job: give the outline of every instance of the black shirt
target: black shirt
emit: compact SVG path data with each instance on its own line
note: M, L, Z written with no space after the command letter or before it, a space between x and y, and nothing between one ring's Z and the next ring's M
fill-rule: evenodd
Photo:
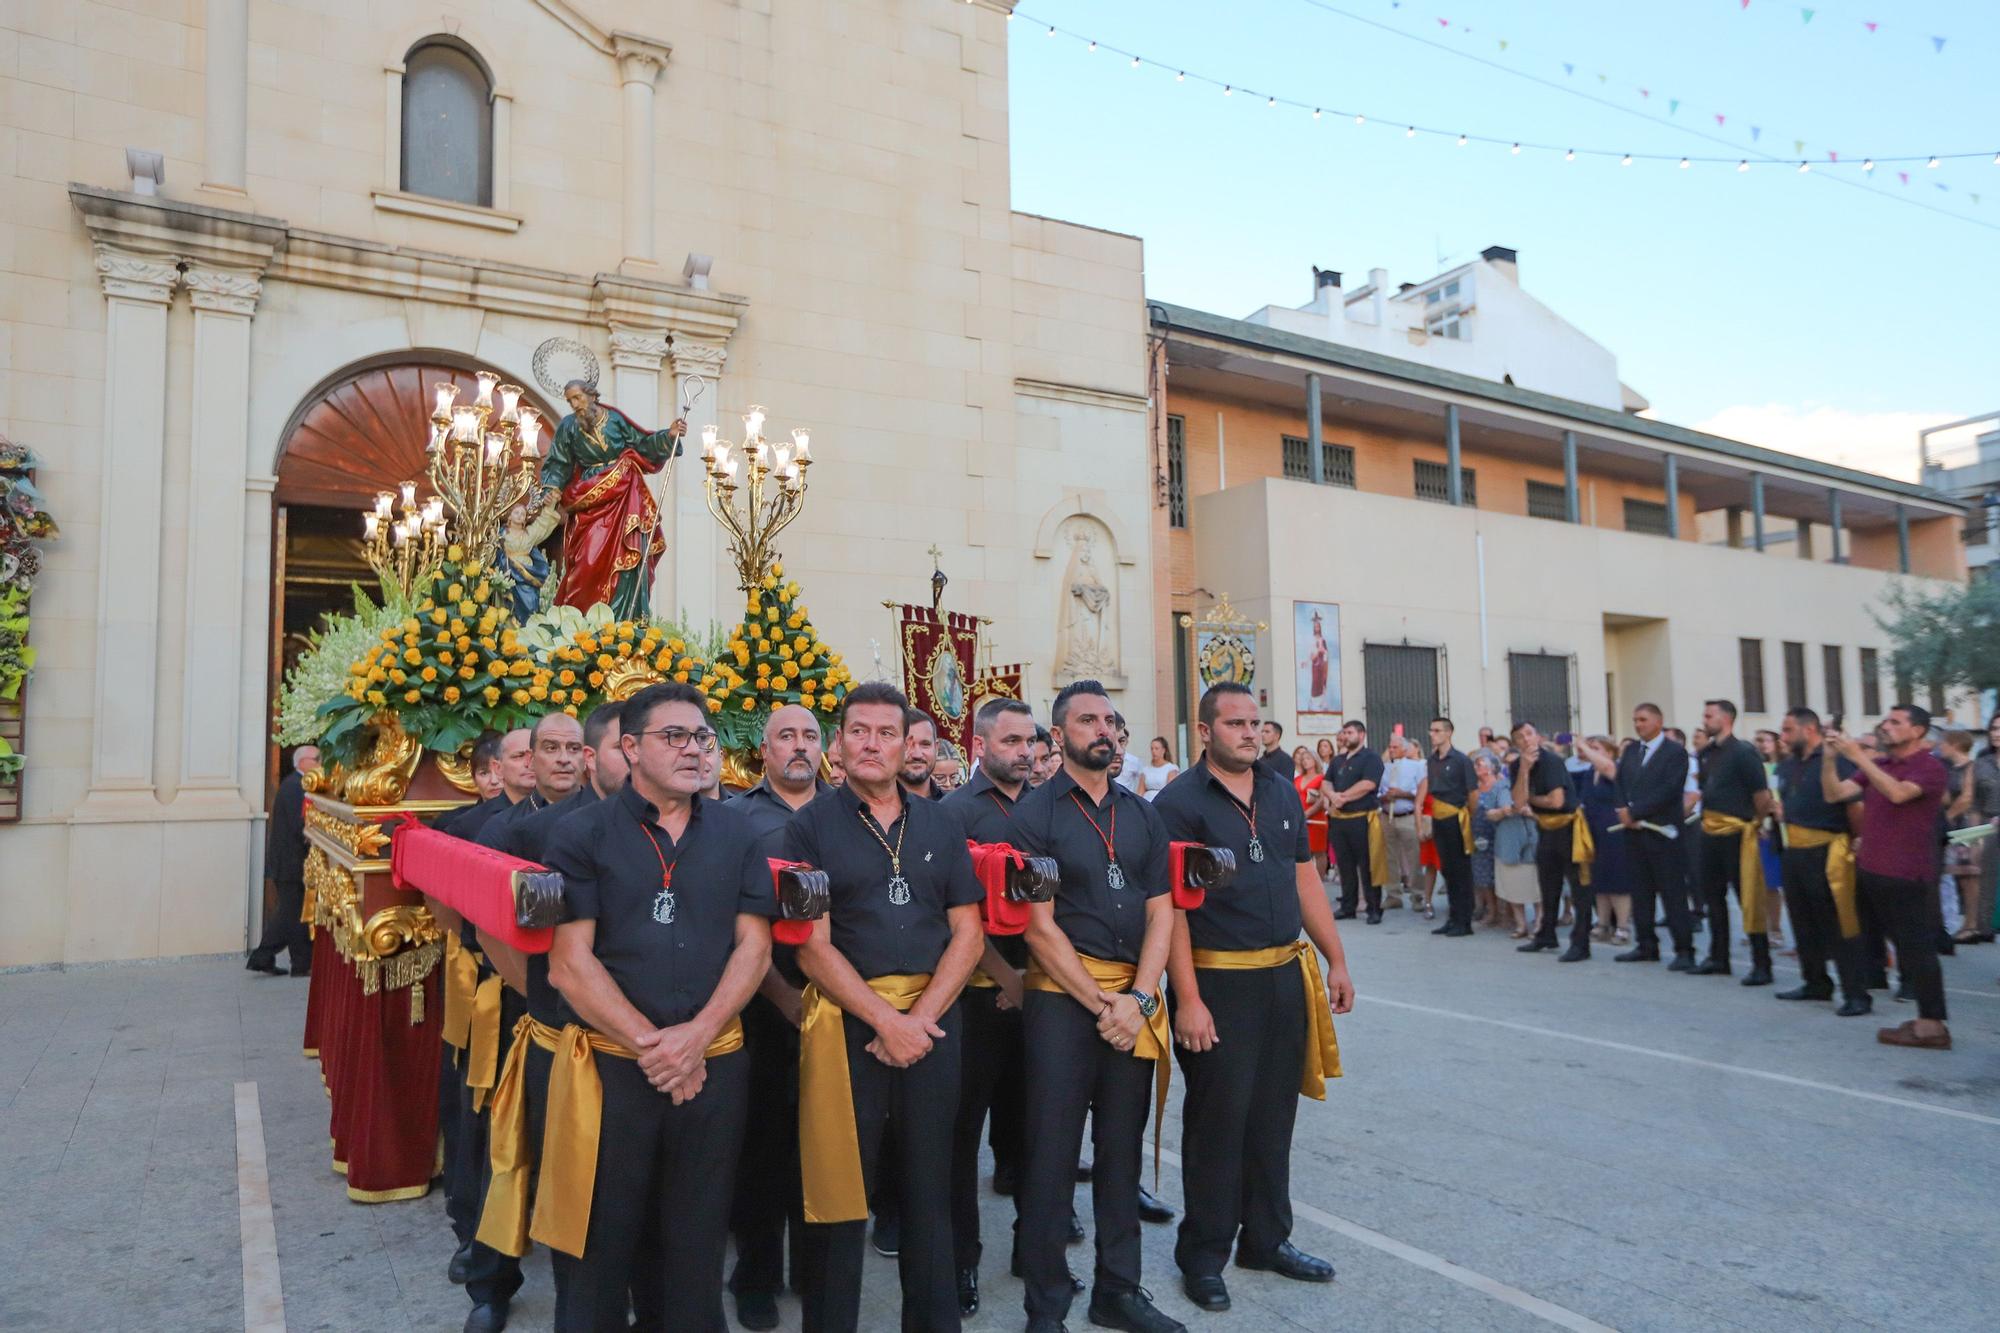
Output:
M1062 878L1054 904L1055 920L1078 953L1111 962L1137 964L1146 926L1146 900L1169 891L1169 839L1164 821L1150 803L1112 780L1103 804L1093 806L1065 769L1025 796L1014 809L1022 851L1056 858ZM1123 881L1121 889L1111 888L1105 837L1111 837Z
M1762 760L1754 746L1733 736L1710 742L1700 755L1700 783L1703 810L1745 819L1755 817L1754 794L1767 790L1768 784Z
M785 859L785 831L794 815L794 808L765 781L761 781L728 800L730 807L741 812L749 823L760 853L766 858ZM802 988L806 980L798 965L796 946L773 943L773 962L783 977L793 986ZM815 798L830 790L827 784L816 781Z
M785 855L826 871L830 882L831 941L864 980L887 975L933 973L950 942L949 908L978 903L983 897L958 820L934 802L899 791L903 812L886 830L877 825L857 793L844 785L822 795L794 814L786 830ZM900 872L907 885L908 902L892 902L892 858L889 849L900 846Z
M629 1002L654 1025L670 1026L691 1020L711 998L734 950L737 915L775 916L777 909L768 869L741 813L696 794L686 828L677 843L657 822L658 810L628 783L615 796L592 803L559 822L546 848L547 865L563 874L571 917L596 922L593 951ZM565 996L559 1010L564 1022L582 1022ZM671 884L663 886L663 864L671 870Z
M469 838L480 845L517 856L522 854L516 850L516 831L525 820L551 807L551 803L534 790L523 800L497 812L481 824L476 836ZM467 947L478 948L476 928L469 919L462 926L462 941Z
M1529 796L1544 796L1559 790L1564 798L1559 806L1551 809L1535 806L1534 811L1538 814L1570 813L1577 807L1577 797L1573 780L1562 757L1552 750L1542 749L1530 771L1527 784Z
M1254 765L1251 807L1243 805L1210 768L1205 757L1171 781L1154 803L1172 839L1231 849L1236 857L1237 875L1229 887L1208 891L1203 907L1186 915L1193 948L1251 950L1291 944L1303 929L1295 866L1311 862L1312 854L1304 813L1295 788L1264 765ZM1249 854L1252 807L1264 856L1260 862Z
M1453 748L1441 758L1434 753L1428 754L1426 762L1429 793L1435 801L1447 803L1460 808L1470 808L1477 782L1476 774L1471 760L1463 753Z
M512 808L513 802L503 791L491 797L450 813L439 820L436 826L441 830L468 841L476 841L485 824L495 816Z
M1786 756L1777 765L1778 788L1783 804L1784 822L1811 829L1838 832L1850 831L1845 807L1860 800L1859 794L1852 801L1836 804L1825 801L1822 783L1822 750L1816 749L1803 759ZM1858 772L1857 766L1844 758L1836 758L1836 770L1841 781L1852 779Z
M1378 753L1364 745L1353 752L1338 758L1332 774L1326 784L1332 794L1337 794L1362 781L1371 781L1376 785L1366 794L1348 801L1339 807L1336 813L1365 812L1379 808L1379 798L1385 766Z
M1281 744L1278 748L1265 751L1260 758L1260 763L1282 778L1290 780L1296 776L1296 764L1292 755Z
M982 766L975 766L971 781L945 798L943 805L959 819L965 837L970 841L1018 846L1018 835L1014 825L1014 812L1018 803L992 782ZM1028 951L1024 935L996 935L988 937L998 953L1013 967L1021 970L1028 964ZM1026 798L1029 790L1024 782L1021 797Z
M508 821L509 844L501 849L529 861L545 865L546 846L560 821L595 803L600 799L587 780L569 797ZM554 1027L560 1023L559 996L549 979L549 962L547 954L525 954L527 1008L537 1021Z
M264 873L274 881L284 883L302 883L307 846L304 828L304 799L302 775L295 770L286 775L277 789L268 822Z

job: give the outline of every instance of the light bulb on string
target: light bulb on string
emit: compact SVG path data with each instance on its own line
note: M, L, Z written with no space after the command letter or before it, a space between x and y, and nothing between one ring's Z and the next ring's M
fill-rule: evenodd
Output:
M1314 108L1312 115L1314 120L1316 121L1320 119L1322 113L1320 108Z
M1626 167L1630 167L1634 161L1631 154L1627 153L1622 156L1620 165Z
M1937 169L1940 165L1940 159L1934 155L1927 160L1926 167L1930 169Z
M1354 118L1354 122L1357 126L1365 124L1366 116L1358 112Z
M1511 146L1510 151L1511 155L1519 155L1521 151L1521 145L1517 142Z
M1088 44L1087 50L1090 52L1095 52L1099 46L1095 40L1091 40Z
M1862 166L1864 173L1872 173L1875 169L1875 164L1872 159L1864 159Z
M1797 168L1797 174L1808 174L1811 168L1809 162L1801 161Z
M1462 133L1457 137L1456 145L1460 147L1466 146L1468 142L1467 136Z
M1406 138L1413 138L1416 133L1414 126L1406 127Z
M1225 96L1233 96L1233 86L1226 84L1223 91Z
M1691 166L1690 159L1684 156L1680 160L1678 165L1682 169L1687 169Z
M1141 58L1136 55L1132 57L1131 63L1131 67L1135 69L1139 68L1141 63Z
M2000 166L2000 152L1996 152L1992 163L1997 166Z
M1277 100L1274 95L1267 98L1267 107L1274 108L1277 106Z
M1057 34L1057 30L1054 25L1050 25L1046 35L1051 38L1055 37Z
M1564 155L1565 162L1573 162L1576 157L1576 153L1574 149L1567 149Z
M1178 71L1176 75L1176 83L1184 82L1186 77L1185 71Z
M1746 173L1749 169L1749 163L1745 160L1740 160L1736 168L1737 173Z

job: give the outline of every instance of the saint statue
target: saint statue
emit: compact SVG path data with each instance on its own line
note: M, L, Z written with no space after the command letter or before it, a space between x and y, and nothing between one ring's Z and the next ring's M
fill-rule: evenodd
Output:
M513 584L508 595L516 622L524 622L541 609L541 597L550 572L550 561L540 546L554 531L562 516L555 506L549 504L537 512L525 500L509 512L503 534L498 563Z
M1057 658L1060 670L1080 674L1108 669L1113 657L1106 652L1106 625L1112 594L1093 566L1093 541L1087 533L1079 532L1072 536L1072 555L1064 579L1064 598L1058 631Z
M648 613L653 570L665 548L659 509L645 480L678 454L688 424L680 418L663 430L648 433L615 407L600 403L594 383L571 379L562 392L572 411L559 422L541 472L542 487L557 492L564 519L562 572L555 603L585 609L598 603L608 604L618 620L638 618Z

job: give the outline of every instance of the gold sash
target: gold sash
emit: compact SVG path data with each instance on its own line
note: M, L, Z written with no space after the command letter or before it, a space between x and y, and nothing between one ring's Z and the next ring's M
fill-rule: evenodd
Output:
M865 1220L868 1211L854 1111L843 1011L813 983L803 989L800 1031L800 1147L805 1219L811 1224ZM931 979L931 974L891 974L867 980L870 989L902 1013L918 1002Z
M1343 1075L1330 1005L1330 998L1317 963L1317 955L1309 941L1302 939L1289 944L1258 950L1237 951L1192 949L1192 959L1195 969L1248 970L1279 967L1296 960L1304 976L1308 1009L1309 1033L1300 1091L1302 1096L1325 1101L1325 1080Z
M1390 874L1386 839L1381 820L1380 807L1366 811L1349 811L1337 810L1330 812L1330 818L1337 820L1366 819L1368 823L1368 837L1370 862L1369 873L1370 882L1379 888L1390 883Z
M469 1043L466 1050L465 1083L470 1093L472 1110L478 1114L495 1085L498 1068L502 997L505 983L497 973L478 983L473 999L469 1030Z
M1861 934L1857 898L1857 868L1850 834L1846 832L1815 829L1787 823L1782 829L1788 847L1800 850L1824 847L1827 851L1825 873L1836 908L1842 939L1854 939Z
M494 1097L488 1147L493 1176L476 1238L492 1248L519 1258L530 1238L577 1258L583 1257L594 1191L602 1125L603 1089L594 1056L600 1054L635 1060L638 1054L602 1034L571 1024L557 1031L524 1015L515 1028L516 1039ZM525 1060L528 1040L555 1054L549 1086L543 1144L530 1144L527 1129ZM727 1055L743 1048L741 1021L733 1016L704 1051L705 1060ZM538 1149L540 1158L532 1225L527 1224L528 1172Z
M446 932L444 939L444 1007L442 1025L442 1041L462 1051L468 1044L473 999L478 983L478 965L476 952L463 947L458 931Z
M1437 820L1456 820L1460 830L1463 848L1467 855L1471 855L1474 847L1472 816L1470 808L1458 806L1432 797L1434 831ZM1432 837L1435 842L1435 830Z
M1156 987L1156 1006L1152 1017L1145 1019L1131 1054L1136 1058L1155 1060L1156 1104L1153 1119L1155 1155L1155 1185L1157 1189L1161 1156L1161 1130L1171 1077L1171 1032L1165 1003ZM1101 990L1114 994L1133 990L1136 978L1136 965L1103 960L1078 953L1077 958ZM1032 960L1023 980L1026 988L1067 995L1059 983L1042 969L1038 960Z
M1713 836L1736 836L1739 841L1739 863L1738 882L1745 932L1750 935L1767 934L1766 890L1758 844L1758 820L1743 819L1705 809L1700 820L1703 833Z
M1534 816L1539 827L1545 831L1554 832L1568 826L1572 835L1571 862L1579 867L1579 883L1585 887L1591 884L1591 868L1595 860L1594 839L1581 807L1562 813L1536 811Z
M966 986L974 988L997 989L998 983L981 968L975 968L967 979Z

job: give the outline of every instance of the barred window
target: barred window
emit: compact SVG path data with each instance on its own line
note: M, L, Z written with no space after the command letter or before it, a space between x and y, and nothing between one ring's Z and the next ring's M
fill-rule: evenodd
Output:
M1763 663L1763 643L1762 639L1744 638L1739 640L1742 704L1744 711L1751 713L1766 712L1764 668Z
M1324 483L1351 489L1355 488L1354 451L1352 447L1323 441L1321 446ZM1287 479L1310 480L1310 441L1303 437L1286 435L1281 437L1283 474Z
M1867 717L1881 714L1880 670L1877 649L1864 647L1859 650L1859 662L1862 711Z
M1830 715L1845 713L1842 647L1827 644L1823 649L1826 712Z
M1667 506L1663 503L1627 497L1623 502L1625 531L1666 537L1670 534Z
M1422 459L1413 460L1414 476L1414 490L1416 498L1449 504L1449 471L1446 463ZM1463 505L1476 507L1476 470L1469 467L1461 467L1460 472Z
M1531 517L1560 521L1568 521L1568 504L1567 489L1565 485L1529 480L1526 484L1527 514Z
M1807 692L1805 644L1787 641L1782 644L1787 709L1809 707Z
M1185 529L1188 525L1187 510L1185 417L1171 414L1167 419L1167 500L1170 528Z

